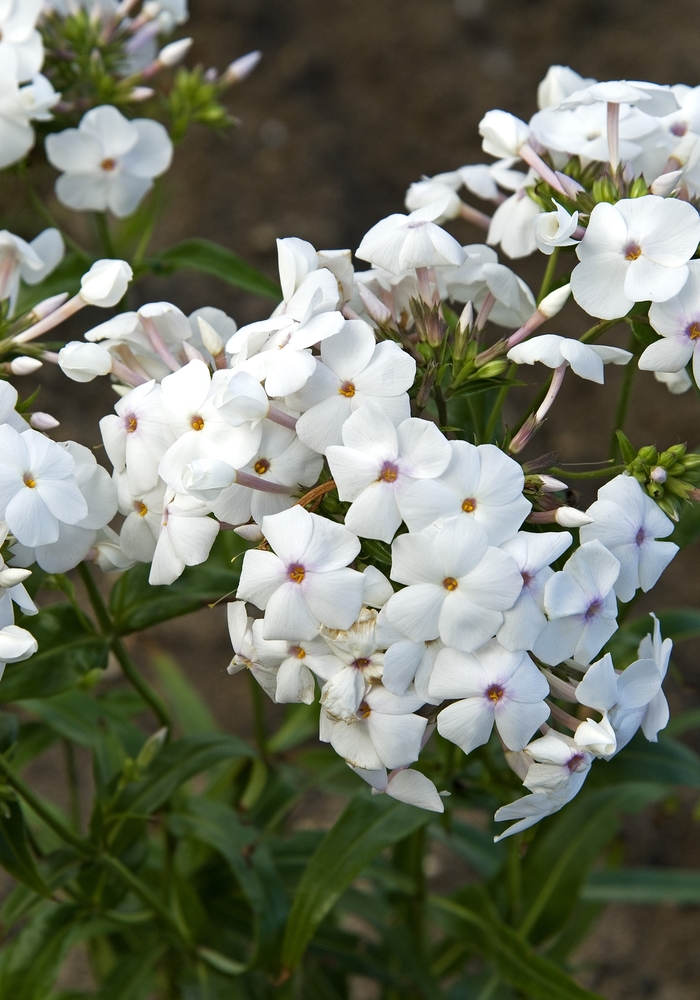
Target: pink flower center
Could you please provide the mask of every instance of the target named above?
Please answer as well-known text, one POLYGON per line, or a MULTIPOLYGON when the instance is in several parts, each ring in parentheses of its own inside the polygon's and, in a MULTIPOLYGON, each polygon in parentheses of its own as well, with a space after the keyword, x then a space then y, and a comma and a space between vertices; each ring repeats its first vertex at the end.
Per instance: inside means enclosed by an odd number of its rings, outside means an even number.
POLYGON ((623 252, 626 260, 633 261, 639 258, 642 254, 642 250, 638 243, 634 242, 630 242, 624 247, 623 252))
POLYGON ((303 566, 299 564, 294 564, 288 567, 287 575, 289 580, 298 584, 302 583, 305 577, 305 570, 303 566))
POLYGON ((487 689, 486 694, 489 699, 495 703, 498 703, 503 698, 505 691, 501 685, 497 684, 493 684, 487 689))
POLYGON ((602 608, 603 604, 602 600, 598 599, 590 604, 584 616, 586 621, 589 621, 596 617, 600 612, 602 608))
POLYGON ((687 327, 686 332, 687 336, 692 340, 697 340, 700 336, 700 322, 694 321, 687 327))
POLYGON ((399 471, 398 467, 393 463, 386 461, 383 465, 380 471, 378 479, 380 481, 391 483, 395 482, 398 477, 399 471))

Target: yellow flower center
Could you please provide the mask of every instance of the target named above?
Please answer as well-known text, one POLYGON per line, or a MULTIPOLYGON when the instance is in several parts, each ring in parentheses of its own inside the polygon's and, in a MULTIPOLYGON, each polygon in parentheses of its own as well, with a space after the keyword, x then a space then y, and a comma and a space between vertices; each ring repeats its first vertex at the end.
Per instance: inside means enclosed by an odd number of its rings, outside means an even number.
POLYGON ((443 587, 447 590, 451 592, 458 588, 458 581, 454 578, 448 577, 443 580, 443 587))
POLYGON ((288 574, 288 579, 298 584, 302 583, 305 577, 305 571, 303 566, 297 564, 289 567, 288 574))
POLYGON ((463 501, 462 506, 463 512, 468 513, 472 513, 476 508, 476 500, 473 498, 468 498, 463 501))
POLYGON ((191 424, 192 428, 196 431, 200 431, 203 430, 205 423, 201 416, 196 416, 192 419, 191 424))
POLYGON ((395 482, 398 476, 398 468, 392 462, 385 462, 379 474, 378 480, 390 483, 395 482))
POLYGON ((148 508, 144 503, 139 501, 135 505, 135 509, 140 517, 144 517, 148 512, 148 508))
POLYGON ((360 705, 358 711, 358 716, 361 720, 367 718, 371 714, 371 710, 368 704, 364 700, 360 705))
POLYGON ((695 340, 700 338, 700 322, 692 322, 687 329, 687 333, 690 339, 695 340))
POLYGON ((36 481, 29 472, 24 477, 24 481, 25 485, 29 488, 36 488, 36 481))
POLYGON ((633 261, 637 259, 641 256, 642 250, 640 246, 636 243, 631 243, 626 246, 624 251, 626 260, 633 261))
POLYGON ((346 382, 339 388, 338 392, 342 395, 347 398, 352 398, 355 394, 356 390, 354 385, 350 382, 346 382))
POLYGON ((503 688, 499 684, 494 684, 487 690, 487 694, 490 700, 496 703, 501 700, 505 693, 503 688))
POLYGON ((132 416, 128 418, 126 429, 126 433, 133 433, 137 429, 138 423, 136 417, 132 416))
POLYGON ((103 170, 108 171, 113 171, 117 165, 117 161, 113 158, 107 158, 102 161, 100 165, 103 170))
POLYGON ((260 459, 254 464, 254 469, 257 474, 262 476, 269 470, 270 466, 270 462, 266 459, 260 459))

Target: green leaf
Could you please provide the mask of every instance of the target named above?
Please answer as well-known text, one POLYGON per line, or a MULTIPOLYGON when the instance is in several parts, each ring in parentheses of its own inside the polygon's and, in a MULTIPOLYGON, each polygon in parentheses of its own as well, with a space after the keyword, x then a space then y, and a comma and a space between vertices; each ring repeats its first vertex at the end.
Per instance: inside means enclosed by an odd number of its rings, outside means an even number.
POLYGON ((633 446, 622 430, 618 429, 615 431, 624 464, 630 464, 637 456, 637 451, 633 446))
POLYGON ((319 717, 319 705, 294 704, 286 706, 285 720, 268 741, 268 751, 273 754, 284 753, 307 741, 318 733, 319 717))
POLYGON ((95 668, 106 669, 109 645, 108 639, 94 632, 71 606, 66 604, 56 604, 43 609, 38 615, 28 618, 23 616, 21 624, 32 632, 38 643, 38 652, 27 660, 7 665, 0 687, 0 702, 4 703, 33 697, 40 692, 43 698, 54 695, 74 685, 79 678, 95 668))
POLYGON ((242 556, 249 545, 231 530, 220 533, 206 562, 200 566, 186 568, 178 580, 169 585, 153 586, 147 582, 151 566, 141 564, 123 573, 113 588, 110 599, 110 608, 116 631, 121 634, 128 634, 197 610, 206 605, 227 598, 232 600, 238 584, 242 556))
POLYGON ((679 735, 690 730, 700 728, 700 709, 696 708, 680 714, 671 719, 662 734, 664 739, 670 737, 679 735))
POLYGON ((469 931, 470 943, 492 962, 501 978, 534 1000, 602 1000, 599 996, 579 986, 554 964, 534 953, 523 939, 514 931, 491 915, 486 916, 449 899, 433 897, 430 902, 435 911, 444 913, 466 925, 469 931))
POLYGON ((616 785, 628 782, 657 783, 661 785, 683 785, 700 789, 700 757, 688 747, 671 739, 663 739, 658 743, 650 743, 638 734, 622 752, 609 761, 597 763, 591 774, 589 781, 590 787, 616 785))
POLYGON ((347 887, 374 858, 386 848, 408 836, 433 818, 430 814, 411 806, 400 804, 384 796, 371 797, 361 794, 350 802, 334 826, 323 839, 311 858, 299 884, 292 905, 283 944, 282 961, 285 968, 292 970, 297 966, 317 927, 347 887))
POLYGON ((634 335, 641 346, 645 348, 660 339, 659 335, 656 332, 649 324, 637 321, 631 321, 631 327, 634 335))
POLYGON ((183 738, 167 746, 158 754, 142 779, 126 787, 119 797, 114 807, 116 812, 127 812, 132 815, 146 816, 159 809, 180 786, 195 775, 223 761, 242 756, 255 757, 255 752, 248 744, 234 736, 222 733, 197 734, 183 738))
POLYGON ((431 835, 464 859, 472 868, 486 879, 494 878, 504 866, 507 854, 507 849, 504 843, 494 844, 492 836, 467 824, 452 818, 449 831, 435 823, 431 828, 431 835))
POLYGON ((281 289, 274 283, 231 251, 216 243, 205 239, 193 238, 184 241, 152 257, 146 259, 145 263, 157 274, 170 274, 177 270, 188 269, 200 271, 222 279, 230 284, 249 292, 277 300, 282 298, 281 289))
POLYGON ((5 945, 0 954, 0 996, 20 1000, 44 1000, 49 994, 71 944, 71 935, 76 925, 77 909, 73 904, 56 905, 48 902, 34 917, 10 945, 5 945))
POLYGON ((50 891, 39 872, 29 849, 26 822, 19 802, 5 800, 0 803, 0 865, 16 879, 27 887, 44 896, 51 896, 50 891))
POLYGON ((174 659, 166 654, 159 654, 153 658, 153 665, 159 678, 168 704, 184 735, 192 735, 198 733, 218 731, 219 728, 201 695, 189 681, 174 659))
POLYGON ((204 946, 200 946, 196 951, 201 960, 217 971, 229 976, 236 976, 246 971, 246 964, 236 961, 214 950, 204 946))
POLYGON ((607 903, 612 902, 653 904, 664 903, 689 904, 696 905, 700 904, 700 871, 688 871, 673 869, 645 868, 592 871, 583 889, 583 897, 586 901, 607 903))
POLYGON ((145 1000, 152 995, 154 980, 155 966, 165 950, 165 944, 161 943, 136 954, 120 955, 119 960, 96 995, 95 1000, 145 1000))
POLYGON ((672 540, 682 548, 686 547, 696 541, 700 536, 700 504, 696 503, 685 503, 682 508, 679 522, 675 526, 672 536, 672 540))

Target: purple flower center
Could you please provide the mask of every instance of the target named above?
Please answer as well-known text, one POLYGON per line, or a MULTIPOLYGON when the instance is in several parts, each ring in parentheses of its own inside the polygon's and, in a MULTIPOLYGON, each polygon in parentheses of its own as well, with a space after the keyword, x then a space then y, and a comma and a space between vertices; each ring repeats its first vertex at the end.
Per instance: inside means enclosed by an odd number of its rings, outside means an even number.
POLYGON ((395 482, 399 474, 398 466, 391 462, 385 461, 382 466, 378 478, 379 481, 390 483, 395 482))
POLYGON ((626 260, 633 261, 639 258, 642 254, 642 250, 639 244, 631 240, 622 250, 626 260))
POLYGON ((498 703, 503 698, 505 691, 501 685, 497 684, 493 684, 486 690, 486 696, 495 703, 498 703))
POLYGON ((645 542, 646 538, 645 532, 642 526, 638 531, 636 535, 635 539, 637 546, 641 546, 645 542))
POLYGON ((599 614, 603 606, 603 601, 600 599, 595 599, 589 606, 585 613, 584 617, 586 621, 590 621, 599 614))
POLYGON ((579 753, 571 757, 567 763, 568 770, 572 773, 578 772, 585 763, 585 754, 579 753))

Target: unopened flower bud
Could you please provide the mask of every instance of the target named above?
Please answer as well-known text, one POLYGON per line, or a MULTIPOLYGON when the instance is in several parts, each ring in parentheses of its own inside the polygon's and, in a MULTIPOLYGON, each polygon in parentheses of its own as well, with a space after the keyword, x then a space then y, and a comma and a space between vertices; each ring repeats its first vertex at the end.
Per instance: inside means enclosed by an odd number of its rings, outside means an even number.
POLYGON ((654 195, 663 197, 667 197, 678 187, 683 171, 681 170, 675 170, 661 175, 653 181, 650 187, 650 192, 654 195))
POLYGON ((31 414, 29 422, 32 428, 41 431, 50 431, 61 425, 60 422, 50 414, 40 411, 31 414))
POLYGON ((588 524, 593 523, 594 519, 583 512, 571 507, 564 506, 556 509, 555 514, 555 521, 561 526, 567 528, 576 528, 588 524))
POLYGON ((186 341, 183 341, 182 346, 183 352, 189 361, 198 360, 206 364, 207 363, 205 358, 198 349, 186 341))
POLYGON ((68 293, 64 292, 50 297, 35 305, 28 316, 28 320, 32 323, 40 321, 55 311, 66 302, 69 297, 68 293))
POLYGON ((538 311, 548 319, 559 313, 569 298, 571 291, 571 285, 568 283, 546 295, 538 306, 538 311))
POLYGON ((639 459, 644 463, 652 464, 656 464, 658 457, 657 449, 653 446, 644 446, 639 450, 638 455, 639 459))
POLYGON ((128 100, 132 102, 143 102, 149 99, 155 95, 155 90, 149 87, 140 86, 138 87, 134 87, 128 96, 128 100))
POLYGON ((215 358, 224 353, 224 342, 219 334, 210 323, 200 316, 197 321, 203 345, 208 352, 215 358))
POLYGON ((14 359, 10 362, 10 370, 12 374, 19 376, 31 374, 36 371, 42 366, 42 362, 38 358, 34 358, 26 356, 22 356, 14 359))
POLYGON ((501 358, 489 362, 478 369, 477 377, 481 379, 497 377, 498 375, 502 374, 508 365, 507 359, 501 358))
POLYGON ((393 323, 393 316, 387 306, 364 285, 358 282, 357 288, 359 297, 367 313, 374 322, 379 326, 385 326, 393 323))
POLYGON ((650 477, 653 482, 662 484, 666 481, 667 477, 667 472, 664 468, 660 466, 656 466, 650 473, 650 477))
POLYGON ((559 181, 563 190, 572 201, 576 201, 577 197, 579 193, 585 192, 585 188, 578 182, 574 179, 559 171, 555 171, 555 174, 559 181))
POLYGON ((161 67, 171 67, 176 65, 183 60, 193 43, 193 39, 188 37, 171 43, 165 46, 158 54, 156 61, 161 67))
POLYGON ((98 344, 75 341, 69 343, 59 351, 58 363, 64 373, 73 380, 79 382, 87 382, 92 380, 96 377, 108 374, 112 371, 113 361, 111 354, 98 344))
POLYGON ((223 78, 226 83, 232 84, 240 82, 249 76, 257 66, 262 57, 262 51, 255 50, 240 57, 232 62, 224 72, 223 78))
POLYGON ((23 583, 31 576, 31 570, 20 568, 9 567, 5 566, 0 571, 0 589, 8 589, 23 583))
POLYGON ((129 264, 122 260, 114 259, 103 259, 95 262, 90 269, 82 278, 80 296, 87 304, 104 308, 114 307, 123 297, 133 276, 133 271, 129 264))
POLYGON ((257 524, 246 524, 234 528, 234 532, 247 541, 252 542, 261 542, 264 536, 260 528, 257 524))

